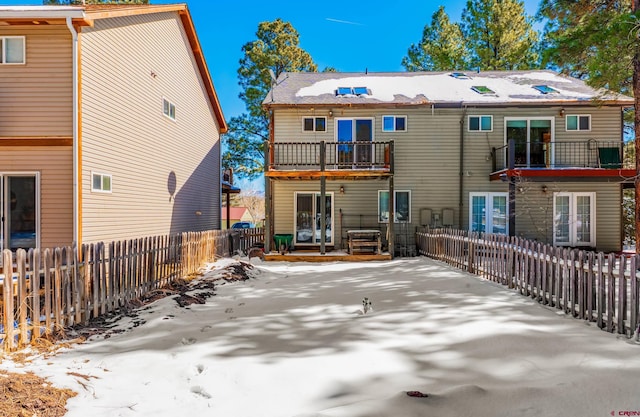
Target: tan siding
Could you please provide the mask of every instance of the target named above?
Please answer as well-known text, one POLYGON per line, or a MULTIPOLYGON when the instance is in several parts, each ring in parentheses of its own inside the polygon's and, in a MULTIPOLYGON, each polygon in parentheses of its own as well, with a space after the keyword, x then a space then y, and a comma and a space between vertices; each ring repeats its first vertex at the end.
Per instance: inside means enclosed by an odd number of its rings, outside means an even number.
MULTIPOLYGON (((547 109, 529 108, 497 109, 493 108, 439 109, 424 107, 405 109, 332 109, 334 116, 327 119, 327 132, 302 132, 302 118, 312 116, 328 116, 328 109, 303 109, 277 110, 275 114, 275 141, 335 141, 335 117, 375 117, 374 140, 395 140, 395 168, 394 185, 396 190, 411 190, 412 228, 420 224, 420 209, 428 208, 439 214, 446 208, 453 208, 455 227, 468 228, 469 192, 508 192, 507 182, 488 181, 492 168, 492 148, 501 148, 505 142, 504 134, 505 117, 555 117, 555 141, 600 140, 620 140, 620 109, 588 107, 566 110, 566 114, 592 114, 592 132, 566 132, 564 118, 560 117, 560 107, 547 109), (382 115, 407 115, 408 132, 382 132, 382 115), (493 132, 467 132, 468 115, 493 115, 493 132), (463 119, 464 161, 460 170, 460 123, 463 119), (459 205, 460 175, 461 171, 463 175, 462 211, 459 205)), ((554 190, 571 191, 595 191, 597 203, 597 246, 606 250, 620 249, 620 185, 615 183, 549 183, 549 196, 554 190)), ((545 241, 552 241, 552 231, 540 227, 551 222, 552 201, 547 215, 545 201, 531 193, 517 196, 517 234, 545 241)), ((346 191, 345 196, 336 195, 336 214, 341 207, 347 213, 377 214, 377 189, 388 190, 388 181, 343 181, 346 191)), ((297 190, 319 190, 319 183, 303 183, 292 181, 277 181, 274 189, 275 207, 274 221, 276 233, 291 233, 293 229, 293 192, 297 190)), ((526 182, 521 185, 541 194, 541 183, 526 182)), ((327 181, 327 189, 337 192, 340 183, 327 181)))
POLYGON ((0 151, 0 171, 11 176, 11 172, 39 172, 41 189, 40 199, 41 213, 41 247, 45 248, 71 244, 73 240, 72 167, 72 152, 71 147, 36 147, 32 148, 18 147, 2 147, 0 151))
POLYGON ((83 207, 83 241, 108 240, 220 227, 219 130, 202 81, 177 13, 163 13, 96 21, 95 28, 82 30, 83 169, 82 173, 83 207), (109 194, 91 192, 91 171, 113 175, 113 192, 109 194), (163 115, 162 100, 164 96, 176 105, 176 122, 163 115), (172 178, 175 178, 175 193, 170 195, 172 178))
POLYGON ((0 36, 26 36, 26 65, 0 65, 0 136, 72 136, 72 60, 71 37, 67 26, 0 26, 0 36))

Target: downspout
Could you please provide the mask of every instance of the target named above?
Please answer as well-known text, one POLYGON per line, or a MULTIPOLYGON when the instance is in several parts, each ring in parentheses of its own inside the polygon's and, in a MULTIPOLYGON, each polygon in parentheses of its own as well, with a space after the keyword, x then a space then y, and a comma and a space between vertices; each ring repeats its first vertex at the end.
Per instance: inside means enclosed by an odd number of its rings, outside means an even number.
POLYGON ((79 239, 79 209, 78 205, 79 200, 78 177, 78 124, 78 66, 78 34, 73 25, 72 17, 66 17, 66 23, 72 37, 72 65, 73 105, 73 163, 73 240, 76 244, 80 244, 79 239))
POLYGON ((462 113, 460 121, 459 144, 460 149, 459 152, 459 170, 460 168, 459 177, 459 217, 458 221, 459 227, 461 230, 463 226, 463 220, 464 194, 463 190, 464 184, 464 166, 463 168, 464 160, 464 120, 466 113, 466 107, 461 105, 462 109, 462 113))

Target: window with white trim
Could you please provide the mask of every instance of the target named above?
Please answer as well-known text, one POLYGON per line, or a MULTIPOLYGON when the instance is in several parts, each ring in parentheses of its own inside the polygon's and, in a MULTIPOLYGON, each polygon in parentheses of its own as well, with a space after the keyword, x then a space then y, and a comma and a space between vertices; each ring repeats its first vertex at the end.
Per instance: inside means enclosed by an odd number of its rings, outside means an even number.
POLYGON ((25 46, 26 42, 24 36, 0 36, 0 64, 26 64, 26 50, 25 46))
POLYGON ((303 131, 319 131, 323 132, 326 131, 326 126, 327 122, 326 117, 304 117, 303 120, 303 131))
POLYGON ((176 105, 165 98, 163 98, 163 114, 170 119, 175 121, 176 119, 176 105))
POLYGON ((566 131, 591 131, 591 115, 566 115, 566 131))
POLYGON ((97 192, 112 193, 112 175, 108 174, 96 173, 92 173, 92 192, 97 192))
POLYGON ((595 246, 595 231, 596 209, 595 203, 596 195, 594 192, 554 192, 553 227, 554 245, 561 246, 595 246))
MULTIPOLYGON (((411 190, 396 190, 394 193, 394 223, 406 222, 411 223, 411 190)), ((378 190, 378 218, 379 223, 388 223, 389 219, 390 206, 389 195, 389 191, 385 190, 378 190)))
POLYGON ((490 132, 494 129, 492 128, 493 122, 493 117, 490 115, 482 115, 478 116, 468 116, 468 131, 472 132, 475 131, 483 131, 490 132))
POLYGON ((397 116, 389 115, 387 116, 383 116, 382 130, 385 132, 403 131, 407 131, 407 116, 397 116))
POLYGON ((500 192, 478 192, 469 194, 469 230, 473 232, 479 232, 497 234, 508 234, 509 217, 508 208, 508 193, 500 192))

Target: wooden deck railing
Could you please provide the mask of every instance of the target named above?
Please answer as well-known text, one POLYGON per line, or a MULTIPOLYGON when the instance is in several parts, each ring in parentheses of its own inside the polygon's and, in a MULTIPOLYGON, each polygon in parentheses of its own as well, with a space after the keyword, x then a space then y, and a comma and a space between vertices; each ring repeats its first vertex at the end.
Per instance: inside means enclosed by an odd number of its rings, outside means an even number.
POLYGON ((47 337, 68 327, 87 323, 92 319, 130 305, 135 300, 173 281, 196 273, 206 263, 231 254, 232 240, 230 236, 233 231, 240 234, 239 249, 245 251, 264 239, 263 229, 232 230, 196 232, 115 242, 41 250, 32 248, 27 252, 21 249, 15 252, 3 250, 0 268, 0 288, 2 295, 0 302, 0 340, 5 351, 23 347, 39 337, 47 337))
POLYGON ((640 279, 638 273, 640 259, 639 255, 620 255, 550 246, 516 237, 473 233, 457 230, 428 230, 415 234, 419 253, 502 284, 541 303, 558 309, 577 318, 597 323, 598 327, 604 330, 638 338, 640 307, 640 279))

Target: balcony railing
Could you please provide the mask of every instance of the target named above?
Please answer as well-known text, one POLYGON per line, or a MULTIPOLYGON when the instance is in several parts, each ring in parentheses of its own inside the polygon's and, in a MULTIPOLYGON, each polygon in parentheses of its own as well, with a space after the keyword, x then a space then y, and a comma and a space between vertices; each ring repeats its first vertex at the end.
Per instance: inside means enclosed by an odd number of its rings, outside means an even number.
POLYGON ((393 141, 384 142, 380 141, 370 142, 321 142, 285 142, 267 143, 268 171, 318 171, 341 170, 381 170, 393 173, 393 141))
POLYGON ((512 168, 556 169, 569 168, 601 168, 610 169, 631 168, 624 166, 624 144, 620 141, 613 140, 609 141, 593 139, 586 141, 536 142, 517 142, 511 139, 507 145, 493 149, 493 173, 512 168))

